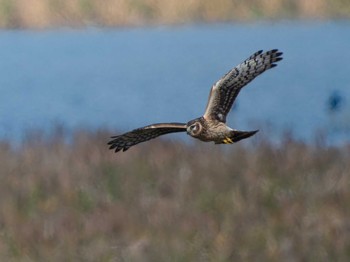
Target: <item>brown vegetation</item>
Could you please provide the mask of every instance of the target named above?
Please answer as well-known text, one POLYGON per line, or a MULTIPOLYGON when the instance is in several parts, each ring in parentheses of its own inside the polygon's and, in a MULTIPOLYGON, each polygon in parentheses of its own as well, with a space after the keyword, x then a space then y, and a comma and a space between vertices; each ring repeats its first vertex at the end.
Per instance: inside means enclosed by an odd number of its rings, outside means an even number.
POLYGON ((214 1, 206 0, 170 0, 166 1, 158 0, 64 0, 0 0, 0 27, 6 27, 41 28, 59 26, 82 26, 87 25, 110 26, 140 25, 147 24, 177 24, 193 22, 247 21, 261 19, 278 19, 305 18, 309 19, 350 18, 350 2, 346 0, 312 0, 308 1, 302 0, 219 0, 214 1))
POLYGON ((258 142, 259 137, 238 144, 217 146, 213 144, 198 143, 191 145, 158 139, 135 147, 124 153, 115 154, 107 149, 108 133, 76 133, 72 143, 66 143, 59 134, 50 139, 30 138, 16 149, 3 141, 0 146, 1 172, 0 181, 0 261, 348 261, 350 257, 350 147, 346 146, 338 148, 306 145, 286 138, 280 147, 258 142))

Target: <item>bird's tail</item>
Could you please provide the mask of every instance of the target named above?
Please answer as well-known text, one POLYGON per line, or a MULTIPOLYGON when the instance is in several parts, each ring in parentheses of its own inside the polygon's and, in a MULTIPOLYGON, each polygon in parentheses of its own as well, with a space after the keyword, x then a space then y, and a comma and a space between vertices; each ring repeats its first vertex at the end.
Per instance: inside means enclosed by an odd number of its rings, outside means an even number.
POLYGON ((239 141, 243 139, 245 139, 252 136, 258 132, 258 130, 250 131, 240 131, 235 130, 231 131, 230 135, 227 136, 220 142, 226 144, 231 144, 239 141))

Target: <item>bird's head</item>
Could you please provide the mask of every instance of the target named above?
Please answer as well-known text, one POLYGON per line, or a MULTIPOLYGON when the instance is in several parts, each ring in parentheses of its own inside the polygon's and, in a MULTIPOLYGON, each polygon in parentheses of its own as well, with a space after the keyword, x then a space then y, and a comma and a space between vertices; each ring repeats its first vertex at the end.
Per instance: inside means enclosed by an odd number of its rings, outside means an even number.
POLYGON ((190 121, 187 123, 187 134, 192 135, 190 136, 196 137, 200 135, 202 131, 203 127, 199 119, 195 119, 190 121))

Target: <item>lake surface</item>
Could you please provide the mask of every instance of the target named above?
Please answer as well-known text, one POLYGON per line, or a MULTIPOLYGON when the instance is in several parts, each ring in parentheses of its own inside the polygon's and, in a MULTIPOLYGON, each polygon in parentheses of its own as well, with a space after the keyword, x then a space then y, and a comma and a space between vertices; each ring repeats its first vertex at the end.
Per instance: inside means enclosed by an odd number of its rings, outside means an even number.
POLYGON ((186 122, 203 114, 211 85, 230 69, 258 50, 277 48, 284 52, 284 60, 275 68, 266 72, 242 90, 237 100, 237 105, 228 118, 229 126, 243 130, 261 129, 261 135, 275 137, 290 128, 297 137, 306 141, 311 141, 315 133, 321 130, 331 134, 331 140, 349 143, 350 104, 350 22, 292 22, 245 24, 223 24, 170 27, 107 29, 94 28, 79 30, 66 29, 43 31, 0 31, 0 138, 18 141, 27 130, 38 129, 47 131, 59 122, 70 130, 81 128, 95 129, 106 128, 120 132, 157 122, 186 122), (337 97, 333 112, 329 110, 329 100, 332 95, 337 97))

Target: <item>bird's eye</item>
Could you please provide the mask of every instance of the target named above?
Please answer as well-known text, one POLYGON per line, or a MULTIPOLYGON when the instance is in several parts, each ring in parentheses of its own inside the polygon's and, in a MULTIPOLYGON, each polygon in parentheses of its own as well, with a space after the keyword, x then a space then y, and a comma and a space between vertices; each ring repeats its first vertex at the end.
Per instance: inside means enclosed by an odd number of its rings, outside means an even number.
POLYGON ((197 129, 197 125, 195 125, 197 124, 193 125, 190 127, 192 131, 196 131, 197 129))

